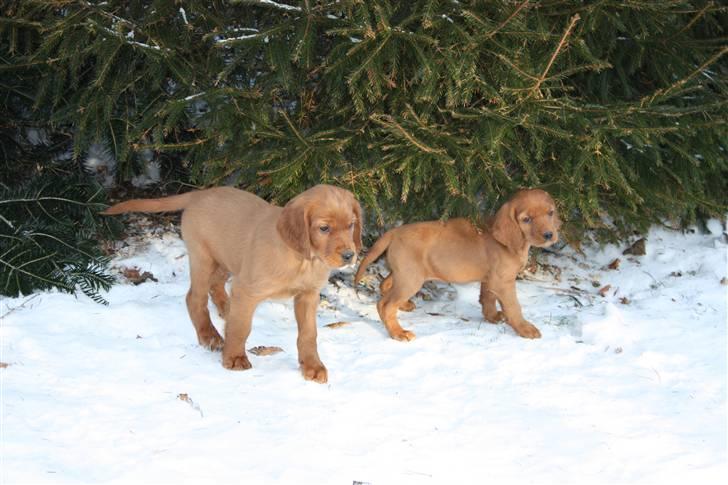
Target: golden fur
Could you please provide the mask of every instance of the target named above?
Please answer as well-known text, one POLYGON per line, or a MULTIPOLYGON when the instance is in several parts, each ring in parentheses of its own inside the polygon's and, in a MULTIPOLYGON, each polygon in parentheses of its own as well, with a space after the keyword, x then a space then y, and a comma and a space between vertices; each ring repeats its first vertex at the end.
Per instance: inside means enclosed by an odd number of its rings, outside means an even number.
POLYGON ((480 231, 467 219, 452 219, 445 222, 433 221, 404 225, 388 231, 374 245, 361 263, 355 277, 357 284, 368 265, 385 252, 391 272, 380 284, 381 297, 377 304, 379 315, 392 338, 407 341, 414 339, 416 334, 402 328, 397 319, 397 310, 410 310, 415 307, 409 300, 421 287, 425 281, 434 280, 456 283, 481 282, 480 300, 484 317, 487 321, 495 323, 503 319, 522 337, 539 338, 541 332, 524 318, 516 294, 516 276, 526 263, 530 246, 545 247, 557 242, 560 223, 553 199, 544 190, 533 189, 519 191, 499 209, 486 231, 480 231), (496 309, 496 300, 501 304, 502 312, 496 309))
POLYGON ((265 299, 293 297, 298 330, 298 355, 302 373, 306 379, 322 383, 327 382, 327 371, 317 352, 316 310, 319 303, 319 291, 326 284, 331 269, 353 264, 361 244, 361 207, 350 192, 333 186, 318 185, 295 197, 282 208, 268 203, 254 194, 228 187, 214 188, 158 199, 137 199, 116 204, 103 213, 108 215, 129 212, 154 212, 183 210, 181 228, 189 256, 191 285, 186 300, 189 314, 197 333, 199 343, 214 350, 222 348, 222 364, 229 369, 241 370, 251 368, 245 349, 255 307, 265 299), (207 309, 208 293, 226 321, 224 340, 213 326, 207 309), (232 274, 231 294, 227 295, 224 284, 232 274))

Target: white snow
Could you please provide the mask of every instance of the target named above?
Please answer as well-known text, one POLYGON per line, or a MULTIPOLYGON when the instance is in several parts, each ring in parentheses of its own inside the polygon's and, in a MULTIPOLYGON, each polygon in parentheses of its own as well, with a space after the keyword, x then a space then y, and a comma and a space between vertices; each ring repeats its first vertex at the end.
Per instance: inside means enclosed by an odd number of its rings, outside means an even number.
POLYGON ((290 5, 276 2, 272 0, 258 0, 255 2, 250 2, 253 3, 262 4, 279 9, 291 11, 303 11, 300 7, 290 5))
POLYGON ((161 165, 159 161, 153 159, 153 152, 147 149, 140 152, 140 157, 143 164, 143 173, 133 176, 130 181, 134 187, 147 187, 151 185, 159 183, 160 179, 161 165))
POLYGON ((102 140, 91 144, 88 150, 84 162, 84 168, 100 182, 105 187, 109 188, 115 186, 115 180, 114 176, 117 163, 113 154, 111 148, 107 142, 102 140))
POLYGON ((160 282, 119 283, 106 296, 111 303, 107 308, 88 299, 50 292, 2 301, 0 336, 1 386, 0 483, 235 483, 318 484, 591 483, 715 483, 726 474, 726 335, 726 239, 720 221, 710 221, 711 234, 680 233, 659 227, 649 231, 646 256, 622 256, 622 246, 585 247, 583 256, 568 248, 542 260, 561 269, 560 279, 544 271, 517 284, 526 317, 542 330, 542 340, 522 340, 508 326, 483 323, 477 301, 478 285, 463 285, 455 292, 440 284, 432 302, 417 298, 418 310, 399 314, 404 327, 416 331, 417 339, 408 343, 391 341, 377 318, 373 295, 339 284, 329 284, 319 311, 319 351, 329 371, 329 384, 305 382, 297 369, 296 328, 290 301, 265 302, 258 308, 248 346, 280 346, 285 352, 263 357, 249 356, 254 368, 240 373, 223 369, 219 354, 199 348, 184 305, 188 274, 185 246, 173 232, 151 237, 146 247, 121 253, 113 264, 151 272, 160 282), (621 259, 617 271, 605 268, 615 257, 621 259), (323 326, 339 320, 351 323, 334 329, 323 326))
MULTIPOLYGON (((162 50, 159 46, 155 45, 151 45, 136 41, 132 40, 134 37, 134 30, 130 31, 126 36, 122 36, 118 33, 111 29, 101 26, 97 26, 102 30, 114 37, 125 39, 124 42, 128 44, 134 45, 145 49, 162 50)), ((165 52, 170 50, 165 48, 165 52)))
POLYGON ((188 96, 184 98, 184 101, 190 101, 206 94, 207 93, 203 91, 203 92, 198 93, 188 96))
POLYGON ((263 34, 257 33, 255 34, 251 34, 243 35, 232 38, 217 39, 216 42, 219 44, 225 44, 237 41, 250 39, 253 38, 259 37, 263 34))

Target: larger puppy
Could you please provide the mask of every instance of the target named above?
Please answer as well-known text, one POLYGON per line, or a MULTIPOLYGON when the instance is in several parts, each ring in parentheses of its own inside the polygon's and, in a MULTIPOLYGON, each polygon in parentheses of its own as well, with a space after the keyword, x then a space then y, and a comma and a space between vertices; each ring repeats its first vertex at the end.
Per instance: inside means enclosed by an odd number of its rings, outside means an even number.
POLYGON ((374 245, 361 263, 355 276, 355 284, 359 281, 367 266, 387 250, 387 259, 391 272, 380 284, 381 297, 377 305, 380 317, 393 339, 410 341, 415 338, 415 334, 402 328, 396 317, 398 309, 406 310, 414 308, 409 300, 427 280, 437 280, 455 283, 481 282, 480 300, 484 317, 487 321, 495 323, 503 319, 522 337, 539 338, 541 332, 524 318, 516 294, 515 278, 526 263, 530 246, 548 247, 557 241, 560 224, 553 199, 545 191, 533 189, 519 191, 498 210, 488 230, 480 231, 465 219, 453 219, 446 222, 433 221, 404 225, 388 231, 374 245), (496 310, 496 300, 501 303, 502 312, 496 310))
POLYGON ((135 199, 116 204, 102 213, 111 215, 129 212, 155 212, 183 210, 181 228, 189 256, 191 285, 186 300, 189 314, 197 333, 199 343, 214 350, 222 348, 222 362, 224 367, 235 370, 249 369, 251 365, 245 350, 245 342, 250 333, 254 310, 261 301, 272 298, 293 297, 298 330, 297 346, 300 366, 305 379, 323 383, 327 381, 327 371, 317 352, 316 310, 319 303, 319 291, 326 284, 331 269, 354 264, 361 242, 361 207, 350 192, 330 185, 318 185, 295 197, 282 208, 270 204, 251 193, 227 187, 209 189, 158 199, 135 199), (212 324, 207 307, 208 293, 226 321, 224 341, 212 324), (225 283, 232 273, 231 297, 226 294, 225 283))

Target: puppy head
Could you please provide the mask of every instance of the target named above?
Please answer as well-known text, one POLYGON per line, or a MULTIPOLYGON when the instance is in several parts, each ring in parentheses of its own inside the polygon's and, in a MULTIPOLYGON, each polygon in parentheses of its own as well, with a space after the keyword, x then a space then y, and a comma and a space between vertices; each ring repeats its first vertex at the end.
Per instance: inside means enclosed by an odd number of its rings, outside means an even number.
POLYGON ((362 246, 361 238, 362 230, 362 213, 360 205, 349 191, 328 185, 318 185, 294 197, 284 208, 277 223, 277 230, 287 245, 307 259, 318 258, 332 268, 337 268, 352 265, 356 262, 357 255, 362 246))
POLYGON ((556 211, 555 203, 549 194, 539 189, 527 189, 518 192, 497 211, 491 231, 494 238, 503 245, 513 249, 521 249, 524 245, 542 247, 548 247, 558 241, 558 232, 561 222, 556 211))

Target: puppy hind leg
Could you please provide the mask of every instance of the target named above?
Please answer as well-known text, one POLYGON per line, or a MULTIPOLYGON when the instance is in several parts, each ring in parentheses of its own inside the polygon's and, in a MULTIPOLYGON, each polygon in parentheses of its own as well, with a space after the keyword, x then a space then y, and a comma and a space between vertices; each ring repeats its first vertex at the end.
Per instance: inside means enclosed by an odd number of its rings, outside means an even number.
POLYGON ((203 253, 199 251, 189 250, 191 285, 186 297, 187 309, 197 334, 199 344, 212 350, 220 350, 223 345, 223 340, 219 333, 212 324, 208 308, 208 293, 212 274, 215 270, 215 263, 203 253))
MULTIPOLYGON (((393 282, 393 278, 391 272, 380 284, 380 290, 383 296, 391 290, 393 282)), ((399 310, 409 312, 413 311, 416 307, 414 303, 410 300, 406 301, 400 305, 399 310)))
POLYGON ((490 323, 497 323, 505 319, 503 312, 497 310, 496 304, 497 298, 495 293, 489 289, 487 283, 483 282, 481 284, 480 296, 479 300, 482 307, 482 312, 485 320, 490 323))
POLYGON ((391 272, 380 284, 380 291, 382 295, 383 296, 391 290, 393 282, 393 278, 391 272))
POLYGON ((225 316, 229 298, 227 293, 225 287, 229 274, 225 269, 220 266, 218 266, 211 276, 210 292, 210 296, 218 311, 218 315, 224 318, 225 316))
POLYGON ((421 279, 417 279, 409 277, 406 281, 394 280, 391 289, 385 293, 377 304, 377 308, 381 319, 387 329, 388 333, 393 339, 403 341, 410 341, 415 338, 415 334, 408 330, 402 328, 397 318, 397 311, 410 297, 414 295, 421 286, 424 281, 421 279))
POLYGON ((415 310, 416 306, 414 302, 410 299, 409 299, 403 303, 399 306, 399 310, 407 312, 411 312, 415 310))

